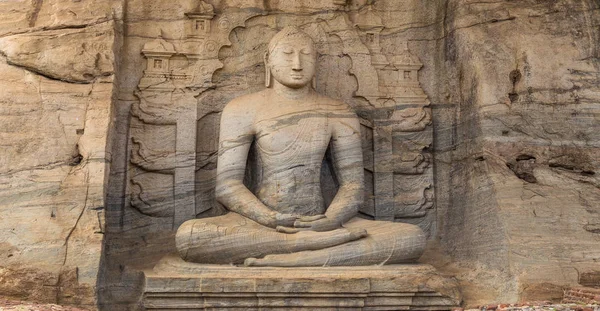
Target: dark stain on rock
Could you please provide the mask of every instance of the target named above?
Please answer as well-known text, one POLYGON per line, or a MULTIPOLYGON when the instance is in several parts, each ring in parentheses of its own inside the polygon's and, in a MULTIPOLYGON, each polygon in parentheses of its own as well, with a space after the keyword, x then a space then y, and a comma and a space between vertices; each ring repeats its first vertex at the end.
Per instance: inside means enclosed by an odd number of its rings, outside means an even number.
POLYGON ((592 233, 596 234, 600 234, 600 223, 598 224, 588 224, 584 226, 584 229, 589 232, 592 233))
POLYGON ((530 155, 524 154, 520 154, 522 155, 517 156, 516 160, 519 161, 525 161, 532 160, 536 160, 536 158, 530 155))
POLYGON ((550 163, 548 167, 561 169, 576 172, 574 173, 579 173, 584 176, 593 176, 595 175, 595 171, 581 169, 575 166, 567 164, 557 163, 550 163))
POLYGON ((70 166, 76 166, 80 164, 82 162, 83 158, 83 157, 79 151, 79 148, 78 143, 75 147, 70 160, 69 160, 67 164, 70 166))
POLYGON ((516 102, 519 99, 519 95, 516 91, 516 84, 521 80, 522 76, 522 75, 519 69, 515 69, 510 72, 509 77, 510 80, 512 84, 512 90, 508 95, 511 102, 512 103, 516 102))
POLYGON ((583 176, 593 176, 597 173, 593 169, 593 168, 590 164, 590 159, 585 155, 581 153, 575 153, 571 154, 567 154, 559 156, 549 160, 548 165, 549 167, 581 174, 583 176))
POLYGON ((28 22, 29 27, 34 27, 37 21, 38 16, 40 11, 43 4, 43 0, 32 0, 32 5, 33 7, 31 12, 27 14, 28 22))
POLYGON ((537 181, 533 173, 534 165, 535 167, 536 158, 533 156, 525 154, 520 154, 522 155, 517 156, 514 161, 510 161, 505 165, 514 172, 517 177, 529 183, 536 183, 537 181))
POLYGON ((70 166, 75 166, 79 165, 82 162, 83 156, 79 154, 76 156, 72 157, 68 164, 70 166))
POLYGON ((519 82, 522 77, 522 75, 519 69, 514 69, 516 70, 512 70, 509 75, 511 81, 513 85, 513 87, 519 82))
POLYGON ((588 287, 600 287, 600 270, 598 271, 593 271, 581 273, 579 280, 580 285, 588 287))

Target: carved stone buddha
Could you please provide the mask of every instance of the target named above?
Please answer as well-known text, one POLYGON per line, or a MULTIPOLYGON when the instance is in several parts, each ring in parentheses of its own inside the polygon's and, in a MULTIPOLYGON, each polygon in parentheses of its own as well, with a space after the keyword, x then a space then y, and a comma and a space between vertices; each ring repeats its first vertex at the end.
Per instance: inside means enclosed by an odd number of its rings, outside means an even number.
POLYGON ((297 28, 287 27, 273 37, 265 55, 266 79, 267 89, 234 99, 224 108, 221 119, 216 191, 217 199, 231 212, 222 216, 187 221, 177 230, 176 243, 180 255, 186 261, 210 264, 243 264, 250 266, 349 266, 404 263, 414 261, 420 257, 425 247, 425 235, 419 227, 409 224, 361 219, 356 217, 363 200, 364 191, 362 150, 359 120, 349 106, 342 102, 317 94, 310 84, 315 74, 317 53, 312 39, 297 28), (329 147, 339 189, 330 205, 326 207, 321 190, 321 164, 329 147), (255 191, 250 191, 244 184, 247 158, 254 143, 262 177, 255 191))

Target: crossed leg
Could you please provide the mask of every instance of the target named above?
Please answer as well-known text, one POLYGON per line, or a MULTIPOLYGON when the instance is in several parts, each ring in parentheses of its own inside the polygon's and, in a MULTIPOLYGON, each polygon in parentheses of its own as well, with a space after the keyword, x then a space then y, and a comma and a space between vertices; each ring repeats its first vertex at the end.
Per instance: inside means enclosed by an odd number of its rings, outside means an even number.
POLYGON ((417 226, 409 224, 380 221, 376 221, 354 218, 343 226, 351 230, 358 228, 367 228, 368 237, 339 245, 319 250, 304 251, 288 254, 272 254, 259 259, 255 258, 248 258, 244 263, 248 266, 276 266, 283 267, 306 266, 356 266, 392 264, 416 261, 422 254, 425 248, 426 239, 422 230, 417 226))
POLYGON ((181 225, 176 234, 176 246, 180 255, 184 260, 198 263, 215 264, 242 263, 246 258, 263 257, 271 254, 294 253, 303 251, 323 249, 364 238, 368 233, 361 227, 343 228, 325 232, 304 231, 293 234, 280 233, 271 228, 263 226, 236 213, 232 212, 222 216, 202 219, 196 219, 187 221, 181 225))

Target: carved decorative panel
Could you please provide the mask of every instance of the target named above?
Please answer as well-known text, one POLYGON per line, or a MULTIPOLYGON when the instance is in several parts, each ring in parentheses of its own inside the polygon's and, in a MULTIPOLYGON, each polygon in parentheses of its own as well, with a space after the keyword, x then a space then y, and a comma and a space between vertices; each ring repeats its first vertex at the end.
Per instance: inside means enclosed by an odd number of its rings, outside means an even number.
MULTIPOLYGON (((136 93, 138 100, 131 109, 129 172, 129 205, 144 217, 163 217, 174 229, 185 220, 224 213, 214 197, 220 114, 225 103, 223 98, 215 98, 209 91, 217 86, 213 84, 213 73, 223 67, 221 49, 232 44, 230 39, 238 27, 249 27, 247 21, 274 32, 288 24, 297 24, 313 37, 319 49, 319 69, 314 85, 319 92, 345 101, 352 105, 361 118, 367 195, 361 213, 373 219, 411 222, 430 232, 434 226, 433 175, 430 150, 432 142, 431 112, 428 99, 419 84, 418 75, 423 63, 408 49, 408 42, 401 42, 392 48, 382 48, 380 37, 386 26, 369 4, 355 11, 344 1, 334 1, 330 4, 338 9, 316 16, 285 18, 274 14, 266 15, 259 10, 227 8, 220 12, 204 1, 199 1, 196 9, 186 13, 180 25, 186 37, 172 40, 167 34, 148 41, 141 51, 147 63, 136 93)), ((327 199, 336 188, 328 183, 323 193, 327 199)), ((325 172, 324 179, 334 181, 329 173, 325 172)), ((264 45, 270 38, 258 38, 264 45)), ((249 81, 259 86, 264 81, 249 81)))
MULTIPOLYGON (((196 172, 209 167, 215 160, 206 146, 216 147, 217 138, 204 141, 203 135, 214 135, 214 130, 219 124, 214 124, 203 131, 198 131, 198 121, 210 118, 215 111, 198 109, 198 96, 204 91, 212 87, 212 76, 214 71, 222 67, 218 54, 220 47, 230 44, 229 33, 234 27, 241 26, 246 19, 255 14, 244 11, 232 11, 223 16, 216 18, 213 6, 203 1, 199 1, 196 10, 186 13, 182 26, 185 30, 185 39, 168 41, 160 37, 145 44, 141 52, 146 60, 146 68, 138 86, 137 96, 140 101, 132 106, 130 172, 130 205, 144 215, 152 217, 168 217, 172 219, 172 225, 174 229, 186 220, 194 218, 209 206, 202 201, 203 195, 197 201, 197 187, 201 194, 205 193, 203 178, 208 178, 196 172)), ((209 121, 215 122, 214 118, 209 121)))

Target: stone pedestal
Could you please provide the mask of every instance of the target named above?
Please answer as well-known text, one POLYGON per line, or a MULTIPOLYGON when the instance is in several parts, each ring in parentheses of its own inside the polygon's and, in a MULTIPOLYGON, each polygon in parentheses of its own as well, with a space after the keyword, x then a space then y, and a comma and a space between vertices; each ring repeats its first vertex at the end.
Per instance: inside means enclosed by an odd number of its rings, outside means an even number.
POLYGON ((430 265, 401 265, 354 267, 325 267, 273 268, 206 265, 187 263, 176 257, 167 257, 157 264, 153 270, 145 272, 145 287, 143 303, 146 310, 325 310, 450 310, 461 302, 456 280, 443 277, 430 265))

